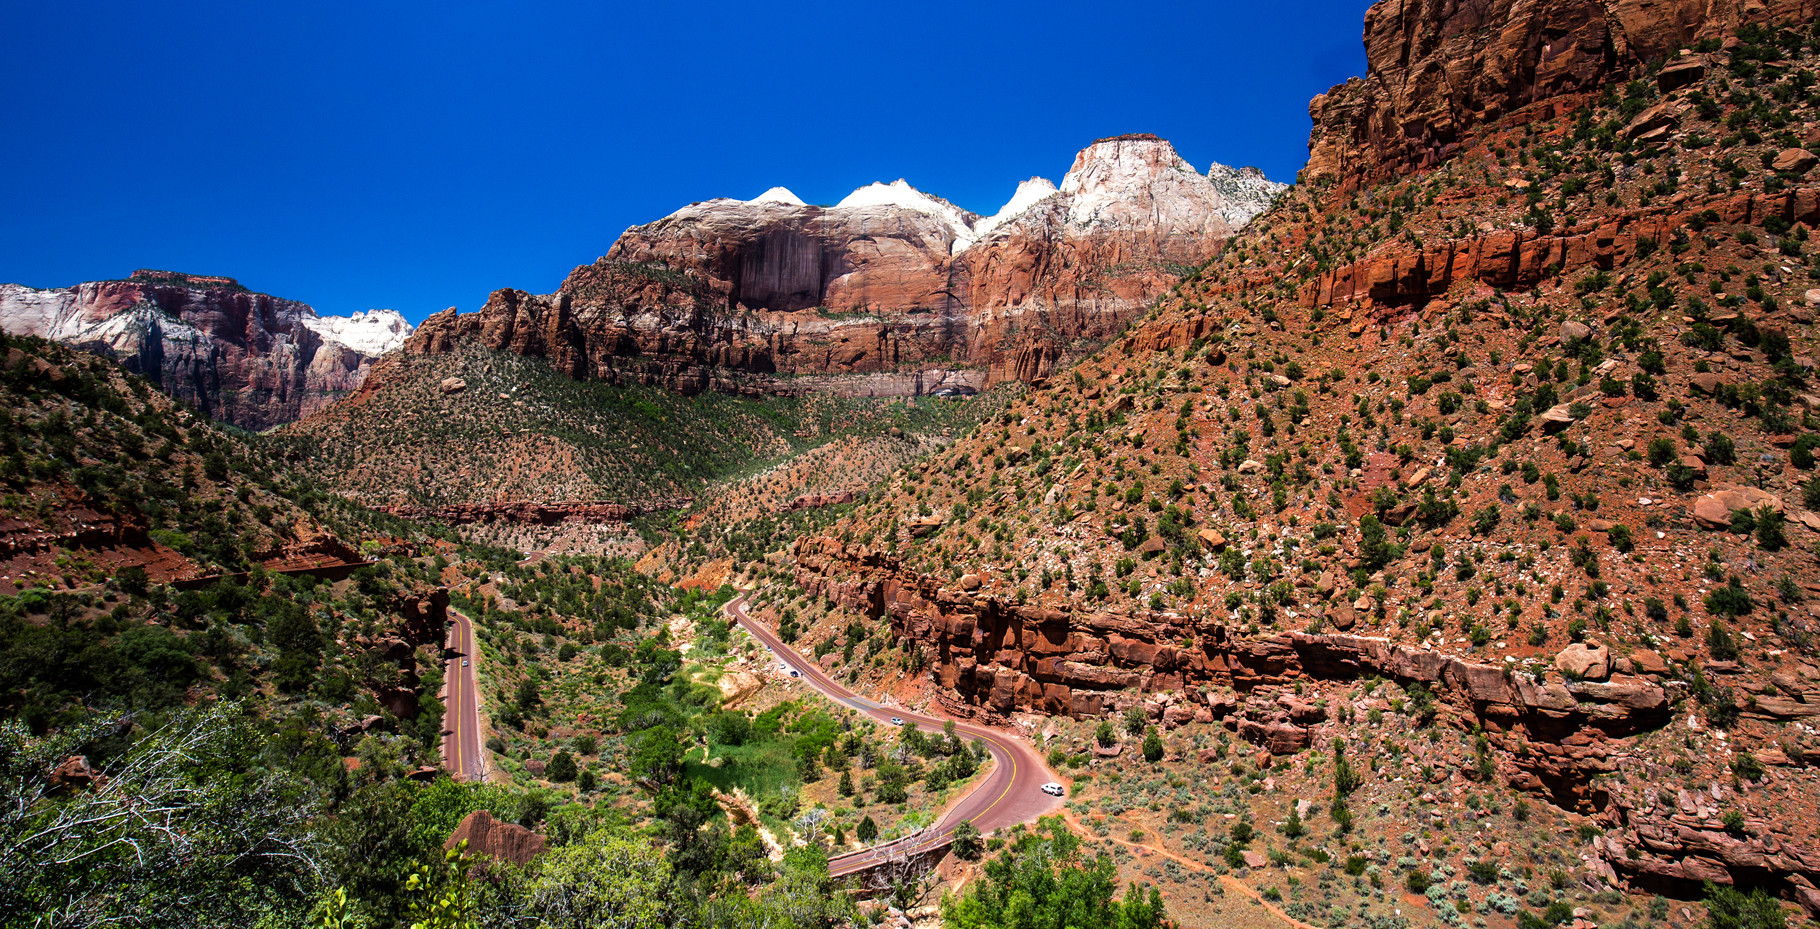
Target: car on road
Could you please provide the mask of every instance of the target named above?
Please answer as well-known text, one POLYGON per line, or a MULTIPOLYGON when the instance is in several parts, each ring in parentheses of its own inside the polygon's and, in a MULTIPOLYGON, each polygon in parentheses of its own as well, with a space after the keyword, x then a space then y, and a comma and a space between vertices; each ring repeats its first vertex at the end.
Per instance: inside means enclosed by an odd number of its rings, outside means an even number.
POLYGON ((467 668, 470 664, 470 660, 465 657, 462 661, 462 666, 467 668))
POLYGON ((1061 784, 1054 782, 1050 782, 1042 785, 1040 789, 1045 793, 1053 796, 1060 797, 1065 796, 1065 788, 1061 784))
POLYGON ((904 723, 904 719, 894 716, 890 720, 891 724, 895 726, 902 726, 904 723))

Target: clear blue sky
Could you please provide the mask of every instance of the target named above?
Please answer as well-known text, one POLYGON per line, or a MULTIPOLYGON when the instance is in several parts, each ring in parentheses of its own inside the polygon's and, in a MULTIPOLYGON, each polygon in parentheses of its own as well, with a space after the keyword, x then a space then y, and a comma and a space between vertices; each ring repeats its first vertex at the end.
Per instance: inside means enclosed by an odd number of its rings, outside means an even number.
POLYGON ((1076 151, 1095 138, 1127 132, 1157 132, 1193 164, 1255 165, 1287 182, 1306 160, 1308 98, 1364 70, 1361 36, 1365 0, 1217 3, 730 3, 216 2, 50 3, 0 0, 0 112, 8 133, 0 154, 0 281, 55 287, 150 267, 234 276, 251 288, 308 302, 325 314, 391 306, 415 321, 450 304, 470 312, 496 287, 552 291, 571 268, 603 254, 623 229, 712 196, 750 197, 783 184, 810 202, 832 203, 863 183, 901 178, 977 212, 994 212, 1029 175, 1060 180, 1076 151))

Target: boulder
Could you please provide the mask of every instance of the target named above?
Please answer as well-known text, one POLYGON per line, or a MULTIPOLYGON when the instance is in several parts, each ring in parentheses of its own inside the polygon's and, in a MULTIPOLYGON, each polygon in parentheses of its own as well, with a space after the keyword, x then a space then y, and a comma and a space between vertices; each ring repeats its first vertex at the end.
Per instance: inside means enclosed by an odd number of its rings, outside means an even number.
POLYGON ((923 538, 933 533, 940 528, 943 523, 943 518, 936 516, 914 518, 905 524, 912 538, 923 538))
POLYGON ((1539 418, 1544 430, 1548 432, 1557 432, 1573 424, 1576 420, 1572 412, 1570 403, 1562 403, 1554 406, 1543 413, 1539 418))
POLYGON ((1758 510, 1766 505, 1779 514, 1784 511, 1782 501, 1775 495, 1761 489, 1744 486, 1729 485, 1700 496, 1695 502, 1693 514, 1695 520, 1704 528, 1720 530, 1730 529, 1731 523, 1731 514, 1738 509, 1758 510))
POLYGON ((1610 675, 1611 668, 1610 651, 1604 646, 1588 646, 1583 643, 1572 643, 1557 654, 1554 664, 1564 675, 1583 680, 1602 680, 1610 675))
POLYGON ((1706 71, 1706 61, 1697 57, 1688 57, 1672 63, 1662 68, 1657 74, 1656 78, 1659 90, 1666 93, 1700 82, 1704 79, 1706 71))
POLYGON ((1592 332, 1589 326, 1581 322, 1573 320, 1569 320, 1562 323, 1560 327, 1560 337, 1563 342, 1583 341, 1591 336, 1592 332))
POLYGON ((1662 137, 1678 124, 1682 105, 1675 101, 1666 100, 1642 111, 1625 126, 1621 133, 1627 138, 1640 141, 1651 141, 1662 137))
POLYGON ((1290 720, 1296 724, 1305 726, 1321 722, 1326 719, 1325 709, 1314 701, 1292 694, 1286 694, 1278 698, 1277 705, 1282 708, 1290 720))
POLYGON ((1770 166, 1773 171, 1800 174, 1804 173, 1813 168, 1820 158, 1811 152, 1801 148, 1789 148, 1780 152, 1772 162, 1770 166))
POLYGON ((48 778, 51 787, 87 787, 97 778, 85 756, 75 755, 68 758, 53 769, 48 778))
POLYGON ((488 810, 476 810, 463 819, 444 845, 445 849, 452 849, 461 841, 468 841, 467 853, 513 863, 523 866, 545 851, 545 837, 519 825, 497 821, 488 810))
POLYGON ((464 379, 452 376, 443 379, 439 385, 439 392, 445 395, 448 395, 460 393, 466 390, 467 384, 464 379))
POLYGON ((1211 550, 1223 550, 1228 543, 1227 538, 1219 532, 1211 528, 1200 530, 1197 536, 1202 545, 1211 550))
POLYGON ((1336 628, 1343 630, 1351 629, 1356 623, 1357 615, 1351 604, 1342 601, 1333 606, 1326 614, 1336 628))

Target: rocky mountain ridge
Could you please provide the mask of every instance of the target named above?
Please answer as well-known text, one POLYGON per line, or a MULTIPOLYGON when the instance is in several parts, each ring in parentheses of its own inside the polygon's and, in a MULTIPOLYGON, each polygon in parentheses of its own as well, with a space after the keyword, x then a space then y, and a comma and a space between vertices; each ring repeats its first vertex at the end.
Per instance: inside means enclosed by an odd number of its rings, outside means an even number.
POLYGON ((66 288, 42 289, 0 283, 0 329, 13 334, 38 336, 109 356, 211 418, 252 430, 261 430, 305 417, 359 388, 373 359, 403 343, 413 328, 392 310, 370 310, 347 317, 321 317, 307 304, 249 291, 231 278, 142 270, 123 280, 87 282, 66 288))
MULTIPOLYGON (((1508 849, 1533 836, 1474 833, 1450 850, 1444 803, 1517 810, 1537 798, 1583 819, 1578 839, 1563 837, 1557 888, 1699 896, 1702 881, 1765 887, 1820 914, 1820 836, 1815 829, 1820 613, 1820 396, 1814 390, 1820 262, 1816 255, 1820 35, 1806 6, 1719 5, 1704 20, 1677 3, 1400 4, 1386 1, 1366 21, 1372 73, 1319 99, 1305 180, 1106 347, 1011 404, 996 420, 861 498, 825 528, 770 556, 786 611, 841 606, 804 636, 818 655, 853 647, 849 615, 889 621, 912 675, 881 671, 880 686, 918 687, 953 710, 1020 720, 1056 715, 1161 729, 1166 751, 1225 761, 1225 730, 1256 746, 1256 772, 1282 782, 1330 757, 1422 758, 1378 795, 1425 811, 1417 831, 1394 817, 1356 829, 1424 880, 1500 857, 1508 864, 1429 896, 1439 915, 1517 913, 1508 849), (1396 697, 1360 700, 1388 681, 1396 697)), ((1122 787, 1107 826, 1124 830, 1122 787)))
POLYGON ((817 375, 861 376, 843 393, 900 396, 952 385, 980 387, 1007 380, 1040 380, 1084 347, 1105 338, 1192 267, 1217 253, 1220 243, 1282 190, 1252 169, 1198 173, 1155 136, 1125 136, 1098 141, 1080 153, 1059 188, 1037 177, 1023 183, 999 213, 984 218, 899 182, 862 187, 834 207, 810 206, 782 187, 749 201, 718 199, 690 205, 656 222, 628 230, 601 261, 576 269, 553 295, 498 290, 476 314, 447 311, 428 318, 405 350, 421 354, 445 353, 466 338, 491 348, 544 357, 570 376, 658 385, 684 391, 793 392, 792 378, 817 375))

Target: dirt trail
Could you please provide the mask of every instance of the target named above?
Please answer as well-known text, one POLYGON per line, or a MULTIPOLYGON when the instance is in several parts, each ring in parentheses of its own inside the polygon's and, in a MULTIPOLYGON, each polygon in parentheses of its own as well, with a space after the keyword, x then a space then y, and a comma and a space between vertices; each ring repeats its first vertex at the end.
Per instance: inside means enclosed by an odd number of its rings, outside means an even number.
POLYGON ((784 859, 785 848, 772 831, 764 824, 750 800, 741 789, 736 788, 730 794, 714 789, 714 796, 735 825, 753 825, 766 848, 769 859, 774 863, 779 863, 784 859))
MULTIPOLYGON (((1218 878, 1225 887, 1256 902, 1273 915, 1294 929, 1324 929, 1295 919, 1271 902, 1266 900, 1255 890, 1229 875, 1217 874, 1218 878)), ((1193 870, 1204 873, 1214 873, 1212 868, 1177 855, 1157 846, 1106 836, 1109 840, 1119 845, 1144 851, 1176 862, 1193 870)), ((1101 839, 1080 821, 1072 811, 1064 809, 1061 814, 1068 826, 1085 839, 1096 841, 1101 839)))

